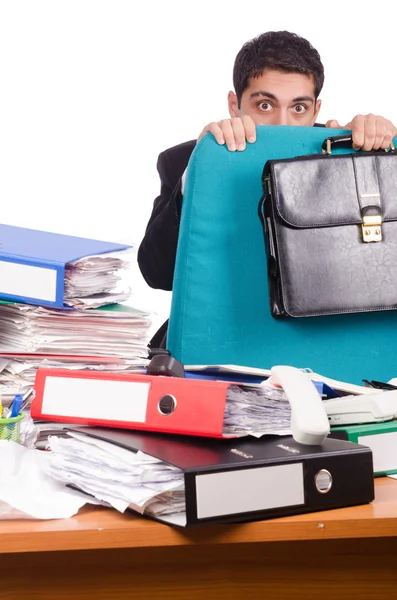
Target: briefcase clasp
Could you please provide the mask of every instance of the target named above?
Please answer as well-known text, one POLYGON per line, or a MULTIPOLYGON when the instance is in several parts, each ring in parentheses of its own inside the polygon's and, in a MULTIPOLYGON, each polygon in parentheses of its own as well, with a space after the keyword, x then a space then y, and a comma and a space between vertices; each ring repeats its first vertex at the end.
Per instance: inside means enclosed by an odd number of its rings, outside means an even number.
POLYGON ((382 219, 381 215, 363 215, 362 220, 362 230, 363 242, 378 242, 382 240, 382 228, 381 230, 382 219))

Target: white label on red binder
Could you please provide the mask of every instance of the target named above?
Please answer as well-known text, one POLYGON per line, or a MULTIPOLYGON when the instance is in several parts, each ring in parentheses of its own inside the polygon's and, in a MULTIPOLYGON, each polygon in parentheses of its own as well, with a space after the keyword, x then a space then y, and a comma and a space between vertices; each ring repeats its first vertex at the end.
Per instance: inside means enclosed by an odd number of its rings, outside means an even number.
POLYGON ((0 260, 0 277, 2 294, 37 299, 49 302, 55 302, 56 298, 56 293, 57 271, 52 268, 47 268, 36 266, 25 265, 17 263, 0 260))
POLYGON ((251 468, 197 475, 195 479, 196 483, 197 515, 198 519, 258 511, 283 507, 304 505, 303 463, 294 463, 285 465, 251 468))
POLYGON ((47 376, 45 380, 42 408, 42 415, 88 418, 111 421, 119 421, 145 423, 150 383, 129 381, 99 380, 84 378, 55 377, 47 376))

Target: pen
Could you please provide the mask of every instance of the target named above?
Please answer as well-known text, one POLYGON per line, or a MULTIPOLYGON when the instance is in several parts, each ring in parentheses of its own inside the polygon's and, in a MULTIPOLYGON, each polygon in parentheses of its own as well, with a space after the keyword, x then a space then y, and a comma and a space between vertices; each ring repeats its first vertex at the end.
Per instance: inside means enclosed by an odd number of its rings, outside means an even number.
POLYGON ((20 408, 20 411, 22 411, 29 403, 33 399, 35 395, 35 391, 34 388, 30 388, 23 396, 23 402, 20 408))
POLYGON ((369 381, 365 379, 362 380, 366 387, 372 387, 376 389, 392 390, 396 390, 397 386, 385 382, 381 382, 373 380, 369 381))
POLYGON ((8 418, 14 418, 18 416, 22 405, 23 399, 23 397, 19 394, 15 395, 15 396, 11 406, 11 409, 9 413, 8 418))

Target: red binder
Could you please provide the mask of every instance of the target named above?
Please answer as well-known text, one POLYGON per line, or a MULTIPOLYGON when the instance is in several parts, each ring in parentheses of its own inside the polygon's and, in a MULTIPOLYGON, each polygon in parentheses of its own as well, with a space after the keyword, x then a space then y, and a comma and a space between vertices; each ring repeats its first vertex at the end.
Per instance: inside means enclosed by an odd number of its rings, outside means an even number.
POLYGON ((126 373, 83 371, 53 368, 39 368, 36 373, 35 386, 35 396, 31 406, 31 416, 35 419, 65 423, 91 425, 107 427, 219 438, 230 438, 236 436, 223 434, 224 414, 228 388, 234 383, 214 380, 200 380, 126 373))

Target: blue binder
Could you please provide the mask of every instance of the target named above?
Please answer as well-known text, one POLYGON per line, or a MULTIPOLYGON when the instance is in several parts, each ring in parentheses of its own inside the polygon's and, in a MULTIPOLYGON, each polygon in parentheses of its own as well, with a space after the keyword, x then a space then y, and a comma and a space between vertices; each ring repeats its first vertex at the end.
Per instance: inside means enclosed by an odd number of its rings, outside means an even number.
POLYGON ((65 269, 66 264, 75 260, 92 255, 127 249, 128 245, 113 243, 42 231, 1 224, 0 229, 0 298, 13 301, 34 304, 56 308, 66 308, 64 304, 64 291, 65 269))
MULTIPOLYGON (((184 196, 167 345, 173 356, 185 364, 235 364, 269 369, 276 364, 287 364, 302 368, 310 368, 317 373, 340 380, 361 383, 362 377, 386 381, 397 374, 397 311, 282 320, 276 320, 271 316, 269 308, 266 259, 263 232, 258 215, 258 204, 262 194, 261 175, 267 159, 279 159, 321 152, 321 144, 325 137, 347 132, 322 128, 265 126, 257 128, 257 143, 247 146, 246 151, 232 153, 217 144, 212 136, 207 135, 196 148, 190 160, 184 196)), ((336 153, 349 152, 340 148, 336 153)))

